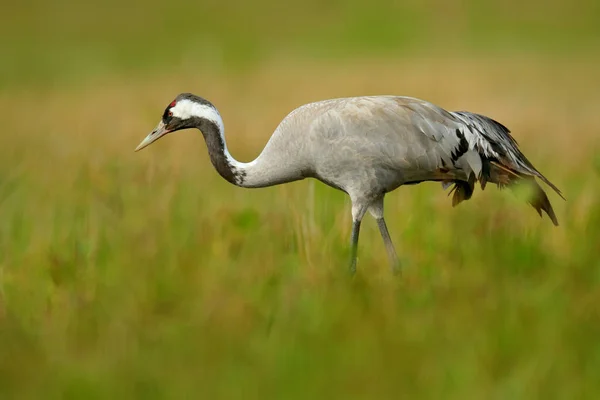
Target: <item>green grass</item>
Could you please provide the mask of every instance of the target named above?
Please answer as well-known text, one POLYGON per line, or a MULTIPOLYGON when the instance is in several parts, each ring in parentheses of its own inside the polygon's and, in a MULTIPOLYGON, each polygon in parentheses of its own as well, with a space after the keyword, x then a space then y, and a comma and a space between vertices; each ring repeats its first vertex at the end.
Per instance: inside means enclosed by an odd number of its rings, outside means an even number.
POLYGON ((109 398, 267 398, 596 399, 600 393, 600 210, 599 75, 596 57, 589 51, 598 40, 593 1, 537 7, 474 3, 444 9, 442 2, 373 5, 351 1, 320 6, 314 1, 292 6, 242 3, 195 4, 181 13, 178 1, 165 3, 112 2, 110 6, 49 3, 11 3, 0 27, 3 61, 0 66, 0 107, 4 114, 0 148, 0 399, 109 398), (256 156, 279 121, 292 109, 311 100, 352 95, 393 93, 424 98, 452 110, 465 109, 493 116, 511 129, 527 157, 566 194, 567 202, 548 192, 561 224, 557 229, 514 194, 491 186, 455 208, 437 183, 402 188, 386 197, 386 219, 406 269, 400 278, 390 275, 385 251, 375 223, 367 217, 361 231, 358 273, 353 279, 346 274, 351 215, 346 195, 312 180, 252 191, 231 186, 214 172, 198 132, 180 132, 136 154, 132 150, 156 123, 172 97, 187 90, 212 99, 224 116, 230 151, 242 161, 256 156), (208 48, 207 60, 197 54, 208 48))
POLYGON ((350 68, 341 74, 335 64, 301 68, 314 87, 285 78, 300 73, 295 67, 266 69, 250 76, 196 75, 178 71, 149 79, 113 80, 83 89, 7 93, 0 102, 8 116, 0 159, 0 392, 3 398, 338 398, 595 398, 600 391, 599 257, 600 215, 595 108, 600 102, 588 81, 599 82, 594 65, 561 62, 539 74, 540 63, 515 60, 514 64, 446 59, 350 68), (402 188, 386 198, 388 226, 407 267, 401 279, 390 275, 384 249, 373 221, 367 220, 361 233, 358 276, 347 276, 347 245, 350 228, 349 204, 343 194, 311 180, 260 190, 243 190, 227 184, 212 170, 198 133, 180 133, 136 154, 132 150, 154 124, 176 88, 186 86, 215 100, 225 117, 232 152, 244 160, 255 156, 284 112, 314 96, 379 91, 399 73, 403 77, 390 92, 419 93, 446 106, 490 113, 511 127, 529 158, 566 193, 567 203, 550 195, 562 226, 555 228, 512 193, 489 188, 455 209, 437 183, 402 188), (513 88, 503 83, 509 78, 531 82, 518 98, 535 100, 527 106, 512 102, 513 88), (449 76, 443 87, 428 79, 432 67, 441 63, 449 76), (576 111, 565 109, 564 97, 567 93, 586 105, 576 111), (457 89, 472 86, 468 98, 457 89))

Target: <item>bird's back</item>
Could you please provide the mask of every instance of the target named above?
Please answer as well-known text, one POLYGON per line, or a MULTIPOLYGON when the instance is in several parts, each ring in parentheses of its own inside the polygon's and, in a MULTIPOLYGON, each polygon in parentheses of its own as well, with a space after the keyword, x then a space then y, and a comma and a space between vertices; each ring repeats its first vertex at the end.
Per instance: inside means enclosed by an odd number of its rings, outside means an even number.
POLYGON ((298 159, 311 170, 315 177, 347 191, 349 185, 375 187, 379 190, 391 190, 404 182, 426 179, 439 163, 440 156, 432 151, 431 140, 422 130, 430 131, 442 135, 459 125, 451 115, 435 105, 415 98, 396 96, 366 96, 326 100, 304 105, 291 112, 280 124, 264 151, 284 149, 288 163, 298 159))

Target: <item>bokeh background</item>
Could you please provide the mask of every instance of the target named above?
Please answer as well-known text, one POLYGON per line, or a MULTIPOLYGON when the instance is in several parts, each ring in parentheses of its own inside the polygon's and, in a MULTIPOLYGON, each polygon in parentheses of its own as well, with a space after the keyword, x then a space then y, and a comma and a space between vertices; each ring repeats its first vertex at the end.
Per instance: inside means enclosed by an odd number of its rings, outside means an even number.
POLYGON ((600 391, 600 2, 592 0, 554 1, 257 1, 106 1, 25 0, 3 3, 0 18, 0 107, 3 117, 0 138, 0 397, 4 399, 188 398, 303 399, 308 398, 597 399, 600 391), (358 275, 352 279, 346 274, 351 217, 346 195, 311 180, 257 190, 239 189, 222 180, 210 165, 200 133, 179 132, 136 154, 133 149, 157 123, 165 107, 179 92, 191 91, 213 101, 223 114, 231 154, 246 162, 257 155, 280 120, 294 108, 309 101, 353 95, 394 94, 424 98, 450 110, 466 110, 486 114, 508 126, 531 161, 564 192, 567 202, 548 192, 562 226, 541 218, 516 194, 490 187, 454 209, 438 183, 401 188, 386 198, 386 214, 391 233, 406 267, 401 278, 391 277, 376 225, 367 217, 361 233, 358 275))

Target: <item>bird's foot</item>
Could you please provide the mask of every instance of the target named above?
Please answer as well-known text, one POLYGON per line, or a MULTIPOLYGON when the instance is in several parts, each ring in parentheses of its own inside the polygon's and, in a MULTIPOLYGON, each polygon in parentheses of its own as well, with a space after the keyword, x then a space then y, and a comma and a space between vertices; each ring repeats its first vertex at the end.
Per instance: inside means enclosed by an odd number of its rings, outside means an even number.
POLYGON ((390 265, 390 270, 392 274, 392 275, 397 276, 402 274, 402 265, 399 260, 394 260, 390 265))
POLYGON ((357 261, 355 258, 350 261, 349 270, 350 275, 352 276, 356 274, 357 266, 356 268, 357 262, 357 261))

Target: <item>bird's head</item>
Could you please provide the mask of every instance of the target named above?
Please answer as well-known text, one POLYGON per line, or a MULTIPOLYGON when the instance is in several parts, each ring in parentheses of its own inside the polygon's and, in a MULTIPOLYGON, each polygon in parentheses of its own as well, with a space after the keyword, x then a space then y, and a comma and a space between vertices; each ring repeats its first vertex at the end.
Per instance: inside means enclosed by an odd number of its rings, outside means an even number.
POLYGON ((223 123, 219 113, 215 107, 207 100, 198 96, 188 93, 182 93, 175 98, 165 109, 161 120, 152 132, 146 136, 134 151, 138 151, 146 147, 167 134, 179 130, 191 128, 198 128, 202 130, 204 124, 209 123, 215 126, 222 132, 223 128, 223 123))

